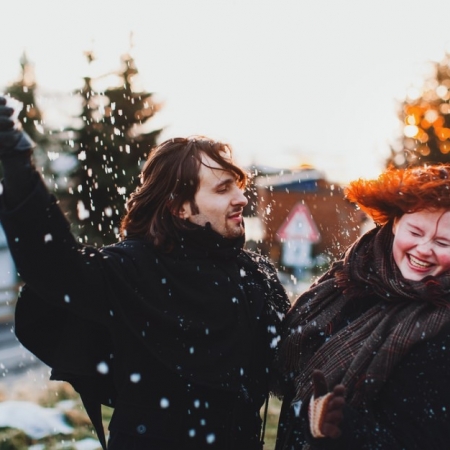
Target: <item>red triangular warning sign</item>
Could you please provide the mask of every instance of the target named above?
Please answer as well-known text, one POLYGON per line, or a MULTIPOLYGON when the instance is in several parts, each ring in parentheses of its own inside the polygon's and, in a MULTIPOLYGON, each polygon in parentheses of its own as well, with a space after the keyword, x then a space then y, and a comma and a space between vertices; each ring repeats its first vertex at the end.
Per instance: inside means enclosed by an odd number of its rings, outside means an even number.
POLYGON ((288 240, 305 240, 315 244, 320 241, 320 234, 309 210, 306 205, 299 203, 293 207, 285 221, 279 229, 276 234, 279 239, 288 240))

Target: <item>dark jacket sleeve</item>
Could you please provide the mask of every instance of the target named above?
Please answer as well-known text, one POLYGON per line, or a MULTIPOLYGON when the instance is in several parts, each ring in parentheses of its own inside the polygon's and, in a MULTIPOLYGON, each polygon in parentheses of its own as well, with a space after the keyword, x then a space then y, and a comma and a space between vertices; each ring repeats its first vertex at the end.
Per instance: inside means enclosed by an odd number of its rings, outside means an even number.
POLYGON ((23 202, 12 210, 7 209, 4 205, 0 205, 0 218, 16 268, 21 277, 38 295, 51 303, 84 313, 89 312, 90 316, 106 316, 106 280, 104 255, 97 249, 79 244, 71 233, 69 224, 59 207, 56 200, 48 191, 41 177, 37 173, 34 188, 23 202))

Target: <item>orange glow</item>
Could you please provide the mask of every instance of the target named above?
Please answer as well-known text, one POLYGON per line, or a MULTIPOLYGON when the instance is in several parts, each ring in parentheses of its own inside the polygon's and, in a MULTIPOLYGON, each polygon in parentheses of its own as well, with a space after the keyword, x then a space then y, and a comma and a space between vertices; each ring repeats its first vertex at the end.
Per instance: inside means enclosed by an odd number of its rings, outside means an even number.
POLYGON ((450 105, 448 103, 444 103, 440 105, 440 112, 443 114, 450 114, 450 105))
POLYGON ((427 156, 429 155, 431 151, 429 147, 426 145, 422 145, 418 148, 418 152, 423 156, 427 156))
POLYGON ((444 126, 444 118, 441 116, 440 116, 434 121, 433 125, 435 129, 436 129, 440 128, 444 126))
POLYGON ((423 109, 421 106, 415 105, 406 105, 405 109, 405 113, 409 116, 409 115, 416 116, 421 116, 423 113, 423 109))
POLYGON ((419 141, 423 144, 427 142, 428 142, 429 138, 428 134, 423 130, 421 129, 419 129, 419 131, 416 137, 419 141))
POLYGON ((435 131, 436 135, 441 141, 445 141, 448 139, 450 139, 450 129, 445 127, 439 128, 435 127, 435 131))
POLYGON ((439 143, 439 148, 442 154, 448 154, 450 151, 450 142, 448 141, 443 142, 439 143))

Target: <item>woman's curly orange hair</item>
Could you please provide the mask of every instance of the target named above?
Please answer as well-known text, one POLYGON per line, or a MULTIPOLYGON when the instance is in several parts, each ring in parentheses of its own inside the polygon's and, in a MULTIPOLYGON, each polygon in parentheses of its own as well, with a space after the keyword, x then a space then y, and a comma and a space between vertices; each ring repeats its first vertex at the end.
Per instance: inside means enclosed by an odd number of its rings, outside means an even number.
POLYGON ((351 182, 345 190, 345 195, 348 200, 355 203, 373 219, 375 223, 382 225, 393 219, 406 213, 410 213, 425 209, 450 209, 450 164, 439 164, 401 169, 389 168, 376 179, 369 180, 359 179, 351 182))

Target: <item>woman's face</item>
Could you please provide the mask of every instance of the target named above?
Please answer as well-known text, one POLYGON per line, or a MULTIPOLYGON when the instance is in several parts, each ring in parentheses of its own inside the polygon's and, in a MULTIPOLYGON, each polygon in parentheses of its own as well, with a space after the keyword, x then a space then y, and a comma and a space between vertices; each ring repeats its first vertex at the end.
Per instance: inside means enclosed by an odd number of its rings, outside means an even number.
POLYGON ((409 214, 405 214, 394 221, 393 230, 394 235, 393 250, 393 257, 404 278, 416 281, 430 275, 436 276, 450 270, 450 210, 424 210, 409 214))

